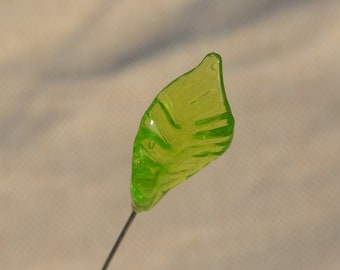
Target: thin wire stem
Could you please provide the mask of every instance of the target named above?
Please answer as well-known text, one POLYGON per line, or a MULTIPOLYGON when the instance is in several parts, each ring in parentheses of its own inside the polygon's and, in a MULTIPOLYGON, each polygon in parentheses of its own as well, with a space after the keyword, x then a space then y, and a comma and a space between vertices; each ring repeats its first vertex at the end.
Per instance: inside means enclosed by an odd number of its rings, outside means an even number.
POLYGON ((118 238, 115 243, 103 266, 101 270, 105 270, 109 268, 108 267, 113 257, 119 246, 127 231, 134 219, 136 215, 136 212, 132 211, 132 212, 129 217, 118 238))

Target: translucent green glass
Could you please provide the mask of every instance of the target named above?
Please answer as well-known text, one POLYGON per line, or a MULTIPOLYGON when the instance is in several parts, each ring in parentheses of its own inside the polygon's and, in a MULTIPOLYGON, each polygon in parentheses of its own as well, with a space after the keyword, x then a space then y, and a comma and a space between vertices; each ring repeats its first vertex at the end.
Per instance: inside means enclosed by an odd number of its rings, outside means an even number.
POLYGON ((222 154, 228 149, 233 137, 234 120, 225 93, 222 74, 222 59, 217 53, 209 53, 197 67, 181 76, 164 88, 156 97, 143 116, 134 142, 133 151, 132 176, 131 186, 132 206, 135 212, 149 210, 173 187, 182 182, 222 154))

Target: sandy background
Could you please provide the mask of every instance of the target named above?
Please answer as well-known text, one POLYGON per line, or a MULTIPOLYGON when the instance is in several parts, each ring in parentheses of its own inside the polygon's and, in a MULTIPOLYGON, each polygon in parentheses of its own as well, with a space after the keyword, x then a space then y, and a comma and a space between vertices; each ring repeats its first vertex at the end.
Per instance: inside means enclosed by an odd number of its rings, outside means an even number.
POLYGON ((235 137, 230 150, 221 158, 166 195, 152 211, 138 215, 109 269, 172 269, 303 270, 340 270, 340 14, 340 1, 321 1, 237 0, 231 1, 176 0, 172 1, 92 0, 26 0, 28 1, 0 1, 0 269, 100 269, 112 245, 131 211, 129 189, 132 145, 141 116, 156 94, 173 79, 197 65, 208 52, 217 51, 224 58, 224 77, 228 96, 236 121, 235 137))

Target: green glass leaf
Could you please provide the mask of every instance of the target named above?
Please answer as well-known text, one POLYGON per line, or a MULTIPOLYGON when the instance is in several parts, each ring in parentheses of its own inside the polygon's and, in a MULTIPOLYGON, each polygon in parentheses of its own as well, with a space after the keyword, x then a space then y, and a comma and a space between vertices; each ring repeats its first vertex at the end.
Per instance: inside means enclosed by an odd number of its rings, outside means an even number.
POLYGON ((209 53, 197 67, 181 76, 164 88, 155 98, 143 116, 134 142, 133 151, 132 177, 131 186, 132 206, 134 211, 138 212, 151 209, 170 189, 182 182, 222 154, 228 149, 233 137, 234 120, 225 93, 222 74, 222 59, 217 53, 209 53))

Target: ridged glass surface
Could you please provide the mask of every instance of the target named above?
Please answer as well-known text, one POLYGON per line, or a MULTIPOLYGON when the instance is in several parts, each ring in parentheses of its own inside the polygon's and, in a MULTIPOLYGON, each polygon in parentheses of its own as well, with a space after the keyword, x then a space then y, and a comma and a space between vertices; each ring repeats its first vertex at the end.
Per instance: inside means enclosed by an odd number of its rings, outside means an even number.
POLYGON ((143 116, 134 142, 133 154, 131 192, 133 210, 137 212, 148 210, 154 206, 166 192, 192 175, 225 152, 231 143, 233 135, 234 121, 225 93, 222 75, 222 59, 217 53, 209 53, 197 67, 181 76, 164 88, 156 97, 143 116))

